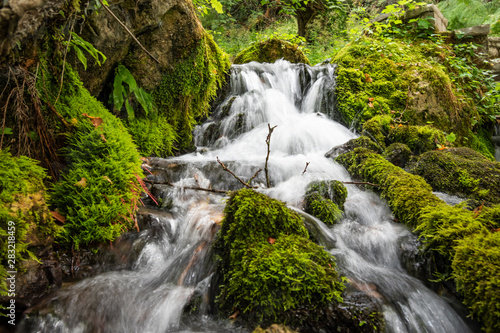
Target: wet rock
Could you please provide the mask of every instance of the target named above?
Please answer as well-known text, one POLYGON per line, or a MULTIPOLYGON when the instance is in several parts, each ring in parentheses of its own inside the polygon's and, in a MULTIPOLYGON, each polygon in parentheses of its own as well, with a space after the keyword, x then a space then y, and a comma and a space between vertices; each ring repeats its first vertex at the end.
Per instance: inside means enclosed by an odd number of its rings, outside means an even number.
POLYGON ((334 159, 338 156, 345 153, 349 152, 355 149, 360 147, 369 149, 379 153, 380 147, 367 136, 361 136, 358 138, 349 140, 349 141, 341 145, 334 147, 328 151, 325 155, 325 157, 334 159))

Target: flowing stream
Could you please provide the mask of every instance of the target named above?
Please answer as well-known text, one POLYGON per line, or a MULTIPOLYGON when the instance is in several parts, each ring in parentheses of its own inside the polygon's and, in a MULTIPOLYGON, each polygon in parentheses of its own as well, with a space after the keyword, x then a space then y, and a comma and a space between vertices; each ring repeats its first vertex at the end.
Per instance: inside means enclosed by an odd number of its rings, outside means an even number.
MULTIPOLYGON (((335 65, 326 64, 313 67, 280 61, 273 64, 252 63, 232 66, 230 92, 208 121, 198 127, 195 132, 197 152, 170 159, 150 158, 153 174, 149 178, 158 181, 168 180, 179 186, 198 186, 226 190, 241 187, 237 180, 223 170, 217 162, 217 157, 236 174, 247 181, 258 169, 263 168, 267 152, 266 139, 270 126, 277 126, 272 134, 270 146, 269 171, 272 187, 266 190, 264 172, 259 173, 254 182, 260 186, 259 191, 283 201, 300 212, 306 187, 313 180, 350 180, 347 170, 323 155, 330 149, 356 137, 355 133, 332 119, 336 119, 334 108, 335 65), (307 171, 303 173, 308 161, 307 171)), ((27 332, 247 332, 227 321, 213 319, 209 314, 213 305, 214 267, 211 244, 224 207, 224 198, 219 194, 155 185, 153 191, 169 209, 169 213, 149 214, 149 227, 134 235, 132 246, 138 252, 125 268, 114 269, 63 288, 52 295, 36 314, 28 315, 18 330, 27 332), (196 303, 196 312, 185 311, 192 308, 196 303)), ((387 332, 471 332, 466 323, 445 300, 406 273, 401 264, 401 248, 418 242, 405 226, 394 222, 387 204, 371 191, 364 191, 353 185, 347 185, 348 194, 343 221, 331 228, 313 217, 303 214, 316 231, 318 240, 336 257, 339 268, 355 287, 383 304, 387 332)))

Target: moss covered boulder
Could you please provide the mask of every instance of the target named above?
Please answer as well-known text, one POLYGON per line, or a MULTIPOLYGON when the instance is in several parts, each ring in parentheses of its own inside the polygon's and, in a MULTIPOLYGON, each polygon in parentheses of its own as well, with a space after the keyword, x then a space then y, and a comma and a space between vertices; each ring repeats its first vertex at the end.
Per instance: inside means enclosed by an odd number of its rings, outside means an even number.
POLYGON ((292 63, 301 63, 310 64, 308 59, 298 45, 285 41, 273 38, 260 42, 256 42, 247 48, 238 53, 233 61, 234 64, 244 64, 253 61, 260 62, 273 63, 277 60, 282 58, 292 63))
POLYGON ((223 277, 223 284, 219 298, 219 305, 222 311, 228 315, 238 311, 242 317, 257 324, 286 323, 296 326, 302 325, 312 317, 328 308, 329 304, 342 302, 341 296, 344 286, 342 279, 337 271, 333 256, 308 239, 308 234, 299 215, 286 207, 284 203, 248 189, 244 189, 232 194, 225 208, 225 216, 214 247, 220 259, 219 270, 223 277))
POLYGON ((456 67, 459 62, 464 68, 470 65, 461 62, 464 58, 457 57, 450 45, 436 44, 427 40, 420 40, 416 42, 394 39, 388 42, 374 38, 365 37, 347 45, 334 57, 333 62, 338 63, 336 92, 338 109, 344 123, 349 125, 353 123, 360 127, 368 120, 376 116, 389 116, 399 124, 414 125, 425 125, 430 124, 442 132, 457 134, 457 143, 478 150, 491 159, 493 155, 490 140, 477 124, 491 123, 490 114, 496 106, 487 106, 492 109, 486 112, 482 111, 481 99, 476 100, 474 94, 456 85, 460 78, 456 72, 456 67))
POLYGON ((308 213, 318 218, 327 224, 332 225, 338 222, 342 216, 342 212, 344 209, 344 204, 347 197, 347 190, 341 181, 333 180, 331 181, 315 181, 309 184, 306 190, 304 202, 304 210, 308 213))
POLYGON ((16 293, 16 309, 21 311, 34 304, 36 300, 48 293, 51 287, 61 282, 53 268, 54 257, 51 263, 44 261, 48 258, 36 257, 41 253, 48 254, 52 253, 52 244, 60 229, 54 222, 47 204, 49 197, 43 181, 48 178, 46 171, 38 165, 38 162, 23 156, 19 157, 13 157, 7 152, 0 149, 0 295, 0 304, 8 305, 10 297, 5 297, 10 293, 16 293), (10 287, 6 283, 7 271, 17 271, 14 291, 9 291, 10 287))
POLYGON ((468 148, 454 148, 450 149, 429 151, 421 155, 416 162, 411 165, 410 170, 413 174, 422 176, 435 190, 457 195, 467 198, 473 199, 480 204, 484 202, 490 205, 500 203, 500 163, 490 161, 482 155, 468 148))

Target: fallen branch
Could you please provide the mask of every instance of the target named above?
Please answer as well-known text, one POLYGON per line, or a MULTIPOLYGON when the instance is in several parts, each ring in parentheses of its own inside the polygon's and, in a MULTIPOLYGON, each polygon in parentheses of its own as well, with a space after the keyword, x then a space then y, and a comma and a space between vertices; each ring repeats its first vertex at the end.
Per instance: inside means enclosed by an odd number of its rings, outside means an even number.
POLYGON ((172 187, 176 187, 181 189, 185 189, 202 191, 216 193, 222 194, 226 194, 228 191, 206 188, 190 186, 179 186, 175 185, 170 182, 167 181, 163 182, 156 182, 149 180, 145 179, 142 181, 152 184, 167 185, 172 187))
POLYGON ((257 175, 259 175, 257 174, 263 170, 261 169, 259 169, 248 181, 247 183, 250 184, 254 178, 256 178, 257 175))
POLYGON ((144 51, 155 61, 160 65, 160 61, 155 58, 139 41, 133 34, 125 25, 109 8, 109 7, 104 4, 102 0, 98 0, 105 9, 127 32, 141 48, 144 51))
POLYGON ((343 184, 347 184, 364 185, 368 185, 376 187, 379 187, 379 185, 367 182, 342 182, 343 184))
POLYGON ((306 162, 305 168, 302 173, 302 176, 307 170, 307 168, 310 163, 311 162, 306 162))
POLYGON ((265 163, 265 169, 266 183, 268 188, 270 188, 271 187, 269 177, 268 167, 268 163, 270 152, 270 141, 272 133, 277 126, 278 125, 271 127, 269 123, 268 122, 268 127, 269 131, 268 135, 266 139, 267 149, 267 153, 265 163))
POLYGON ((246 187, 249 188, 258 188, 255 186, 256 187, 249 185, 251 184, 246 183, 240 178, 236 175, 229 169, 219 160, 218 155, 217 158, 217 162, 222 166, 223 170, 228 172, 241 183, 246 187))

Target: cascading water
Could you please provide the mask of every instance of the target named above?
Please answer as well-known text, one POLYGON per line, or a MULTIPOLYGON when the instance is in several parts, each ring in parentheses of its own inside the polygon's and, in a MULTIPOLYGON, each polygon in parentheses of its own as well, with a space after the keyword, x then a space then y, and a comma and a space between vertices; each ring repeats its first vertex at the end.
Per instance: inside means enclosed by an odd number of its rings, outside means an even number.
MULTIPOLYGON (((272 197, 285 201, 295 209, 300 210, 306 186, 313 180, 350 180, 344 168, 324 156, 330 148, 344 143, 356 135, 332 119, 337 115, 320 113, 332 111, 335 66, 327 64, 313 67, 293 64, 281 60, 273 64, 254 63, 232 66, 231 92, 214 113, 218 121, 209 121, 198 127, 195 133, 198 152, 171 159, 150 158, 150 164, 155 171, 151 178, 157 181, 168 180, 179 186, 199 186, 226 190, 239 188, 239 183, 218 165, 217 157, 245 181, 263 167, 267 152, 266 139, 269 125, 278 127, 273 132, 270 147, 269 172, 273 188, 265 189, 263 185, 259 190, 272 197)), ((227 322, 212 319, 207 315, 213 286, 214 261, 211 255, 211 246, 215 230, 222 217, 224 202, 222 195, 155 185, 163 202, 169 202, 171 215, 157 216, 154 225, 138 234, 134 244, 144 244, 130 268, 108 272, 82 281, 55 293, 38 315, 30 315, 23 322, 21 332, 229 332, 246 331, 227 322), (183 310, 197 296, 200 308, 194 317, 183 310)), ((448 303, 405 272, 400 263, 400 248, 405 239, 416 240, 405 226, 393 222, 388 206, 373 193, 348 184, 348 196, 343 220, 332 228, 303 213, 318 234, 317 238, 337 259, 339 268, 355 287, 383 303, 387 332, 470 332, 469 328, 448 303)), ((262 171, 254 182, 265 184, 262 171)))

